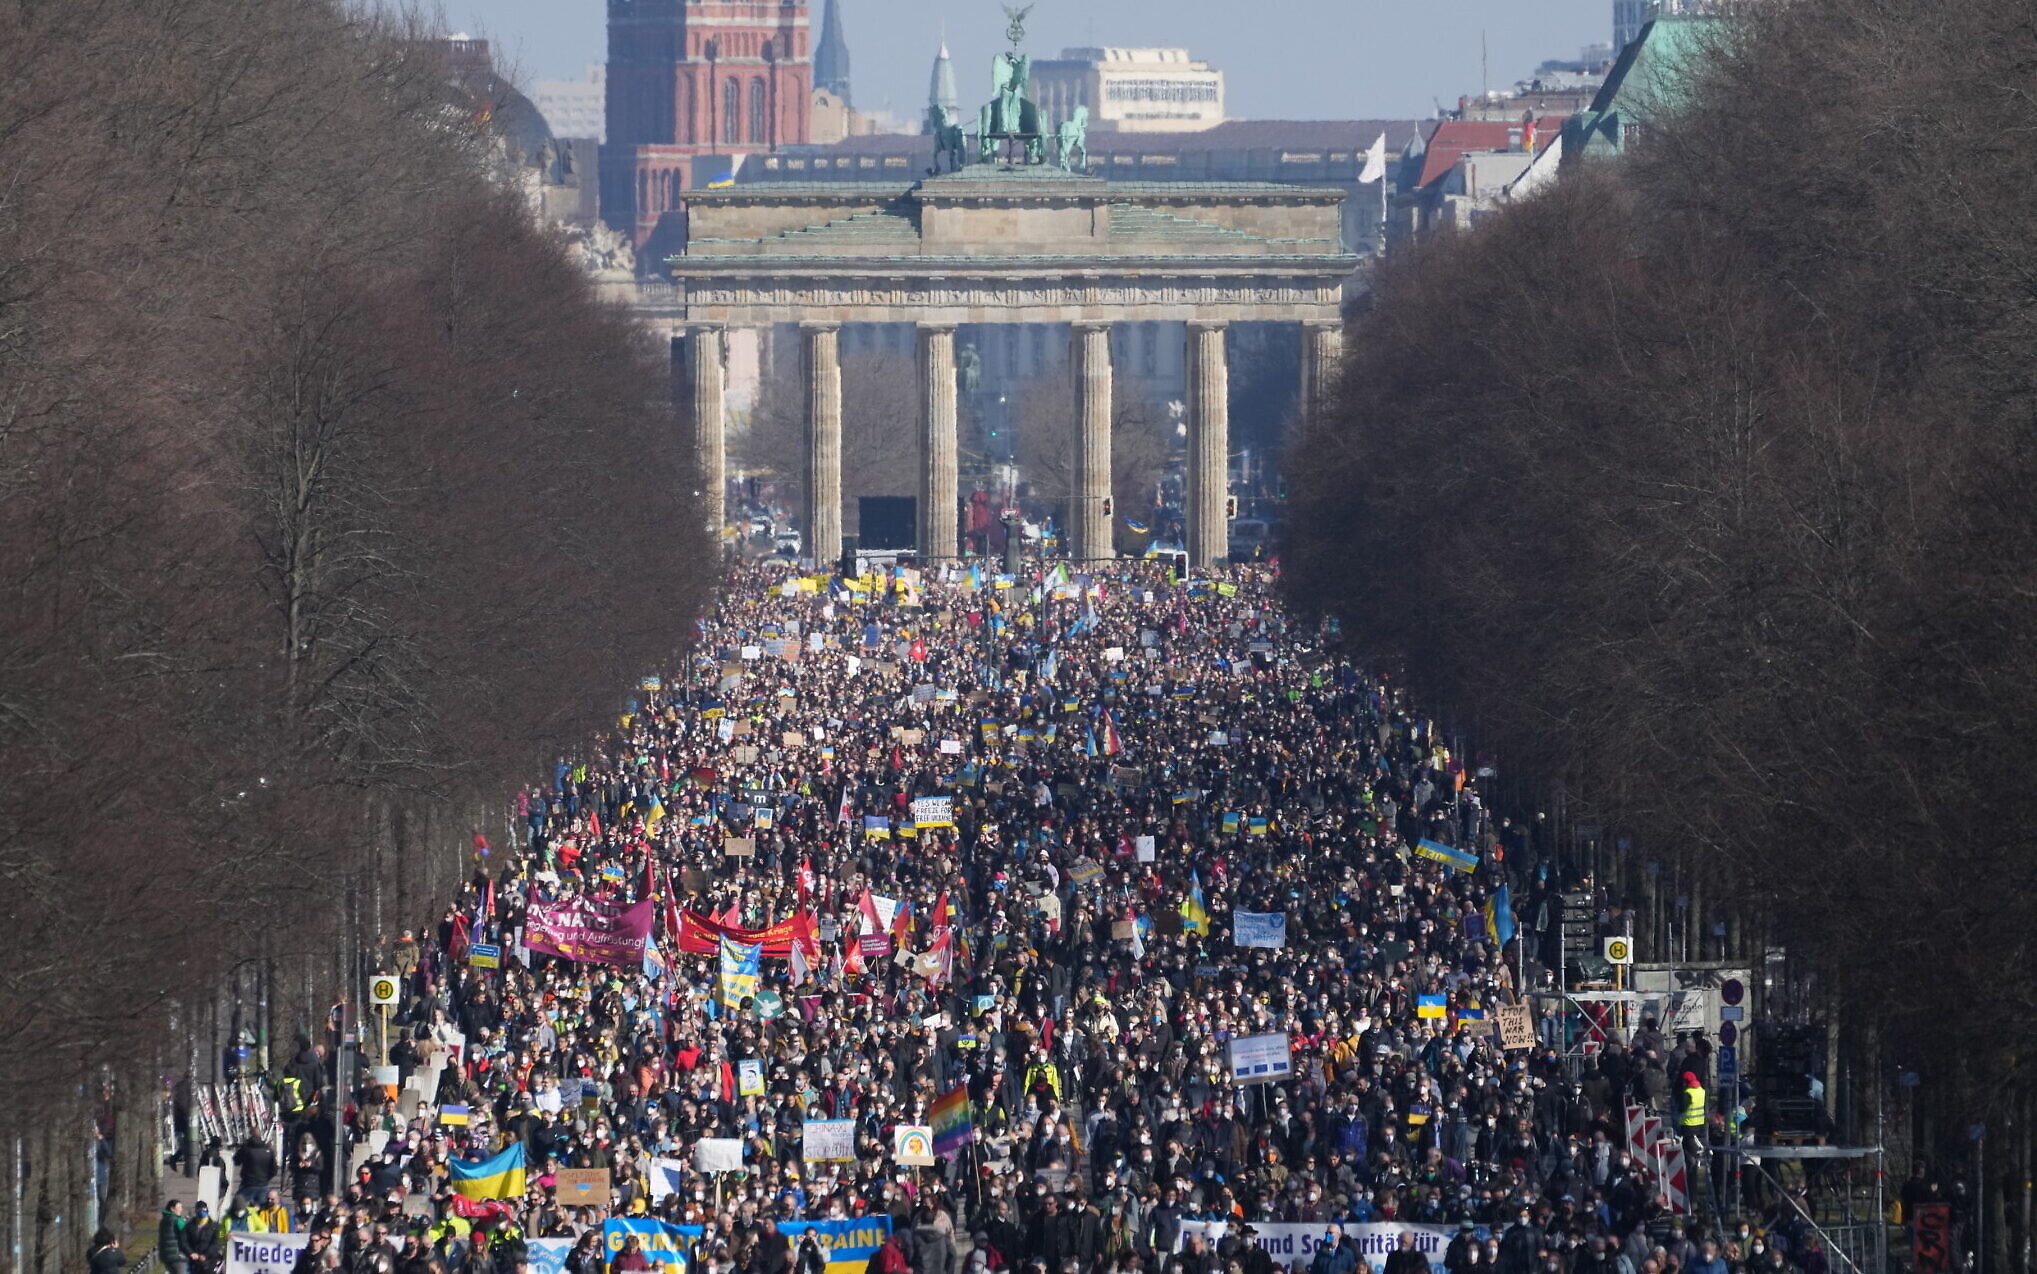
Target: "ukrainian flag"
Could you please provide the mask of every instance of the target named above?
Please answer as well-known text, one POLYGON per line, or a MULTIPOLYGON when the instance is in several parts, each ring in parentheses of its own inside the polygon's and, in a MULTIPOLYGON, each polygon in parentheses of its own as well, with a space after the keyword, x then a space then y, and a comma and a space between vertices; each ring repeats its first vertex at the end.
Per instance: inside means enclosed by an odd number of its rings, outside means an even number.
POLYGON ((1511 913, 1510 896, 1508 886, 1502 883, 1485 905, 1484 912, 1487 934, 1496 945, 1503 946, 1512 940, 1516 932, 1514 919, 1511 913))
POLYGON ((658 824, 666 815, 666 811, 658 797, 653 796, 645 822, 646 830, 655 832, 658 824))
POLYGON ((711 189, 719 189, 733 187, 736 183, 737 175, 744 161, 744 155, 732 155, 724 161, 725 166, 719 169, 710 169, 706 185, 711 189))
POLYGON ((1421 995, 1417 997, 1417 1014, 1419 1019, 1444 1019, 1447 1015, 1447 996, 1439 995, 1421 995))
POLYGON ((721 1002, 729 1008, 739 1008, 745 999, 754 999, 759 990, 761 943, 739 943, 724 935, 720 939, 721 1002))
POLYGON ((1186 931, 1208 936, 1210 930, 1210 922, 1199 880, 1199 873, 1192 873, 1192 885, 1189 898, 1181 904, 1180 910, 1186 931))
POLYGON ((526 1189, 526 1157, 522 1142, 516 1142, 494 1156, 478 1162, 449 1161, 447 1165, 449 1184, 455 1193, 470 1200, 505 1199, 521 1197, 526 1189))
POLYGON ((447 1104, 440 1107, 439 1124, 451 1126, 469 1126, 471 1121, 470 1107, 463 1104, 447 1104))

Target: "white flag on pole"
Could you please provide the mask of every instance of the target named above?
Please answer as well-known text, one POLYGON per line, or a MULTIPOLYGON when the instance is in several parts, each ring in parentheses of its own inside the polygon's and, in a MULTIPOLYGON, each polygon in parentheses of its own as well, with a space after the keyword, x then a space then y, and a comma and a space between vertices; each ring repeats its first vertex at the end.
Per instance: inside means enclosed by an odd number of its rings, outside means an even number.
POLYGON ((1382 131, 1366 153, 1365 165, 1358 178, 1359 183, 1369 183, 1383 179, 1386 171, 1385 137, 1382 131))

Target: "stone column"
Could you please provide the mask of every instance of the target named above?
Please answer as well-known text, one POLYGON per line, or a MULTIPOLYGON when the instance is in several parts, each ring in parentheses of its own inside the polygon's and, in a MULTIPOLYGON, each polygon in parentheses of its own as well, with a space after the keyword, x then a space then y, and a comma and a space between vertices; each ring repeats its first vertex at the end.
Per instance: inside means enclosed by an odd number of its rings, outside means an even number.
POLYGON ((918 547, 922 557, 950 557, 959 552, 958 513, 957 381, 954 326, 922 325, 917 328, 918 361, 921 378, 921 438, 923 461, 917 512, 918 547))
POLYGON ((1077 408, 1073 505, 1071 510, 1072 556, 1078 559, 1114 557, 1112 518, 1104 514, 1104 506, 1112 491, 1112 434, 1113 378, 1109 324, 1087 323, 1073 326, 1077 408))
POLYGON ((1300 402, 1301 423, 1306 427, 1319 423, 1322 411, 1335 384, 1341 362, 1344 332, 1340 323, 1303 323, 1302 328, 1300 402))
POLYGON ((832 323, 801 324, 805 381, 805 406, 809 449, 804 550, 819 569, 826 569, 840 557, 842 546, 842 497, 841 493, 842 409, 839 357, 839 325, 832 323))
POLYGON ((1228 550, 1228 520, 1225 507, 1228 490, 1228 379, 1225 339, 1226 325, 1220 322, 1192 322, 1187 325, 1189 416, 1187 495, 1187 549, 1192 566, 1209 565, 1224 557, 1228 550))
POLYGON ((725 524, 726 461, 725 456, 725 369, 724 330, 718 325, 695 326, 687 335, 687 366, 691 387, 691 410, 694 453, 701 488, 703 511, 708 532, 720 545, 725 524))

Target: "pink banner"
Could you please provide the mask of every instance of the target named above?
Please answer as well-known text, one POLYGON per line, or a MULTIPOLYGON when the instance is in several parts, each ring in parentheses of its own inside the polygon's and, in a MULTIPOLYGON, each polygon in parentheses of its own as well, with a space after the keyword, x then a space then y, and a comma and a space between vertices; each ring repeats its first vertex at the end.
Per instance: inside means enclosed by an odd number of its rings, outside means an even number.
POLYGON ((653 921, 654 903, 649 900, 630 905, 577 898, 554 903, 534 903, 528 908, 525 942, 531 951, 566 957, 574 960, 628 966, 641 965, 653 921))

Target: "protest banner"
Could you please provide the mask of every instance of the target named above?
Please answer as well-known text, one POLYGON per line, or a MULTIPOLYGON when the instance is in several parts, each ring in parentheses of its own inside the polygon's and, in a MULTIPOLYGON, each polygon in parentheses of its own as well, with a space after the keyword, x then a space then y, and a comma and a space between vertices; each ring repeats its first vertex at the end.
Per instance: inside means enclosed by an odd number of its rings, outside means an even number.
POLYGON ((637 967, 643 964, 644 948, 653 923, 654 904, 648 900, 629 905, 588 898, 577 898, 559 902, 530 904, 527 914, 525 944, 530 950, 574 960, 637 967))
MULTIPOLYGON (((891 1217, 879 1213, 866 1217, 819 1221, 777 1221, 778 1232, 786 1237, 796 1252, 805 1235, 811 1233, 827 1258, 826 1274, 865 1274, 870 1260, 892 1232, 891 1217)), ((685 1241, 696 1240, 704 1234, 703 1227, 695 1224, 670 1227, 685 1241)))
POLYGON ((808 1162, 851 1162, 855 1159, 854 1146, 855 1121, 847 1119, 821 1120, 808 1118, 802 1122, 802 1158, 808 1162))
POLYGON ((724 857, 735 858, 751 858, 755 856, 756 846, 754 837, 724 837, 724 857))
POLYGON ((225 1235, 227 1249, 225 1274, 289 1274, 309 1241, 307 1233, 269 1233, 261 1234, 232 1232, 225 1235))
POLYGON ((525 1246, 528 1254, 530 1274, 564 1274, 564 1264, 576 1241, 568 1238, 526 1239, 525 1246))
POLYGON ((703 1173, 734 1172, 742 1170, 744 1161, 744 1144, 741 1138, 709 1138, 705 1137, 695 1143, 695 1168, 703 1173))
MULTIPOLYGON (((1356 1255, 1376 1269, 1382 1268, 1386 1257, 1398 1247, 1402 1233, 1413 1235, 1415 1249, 1428 1261, 1432 1274, 1443 1274, 1442 1258, 1456 1230, 1452 1227, 1404 1222, 1378 1222, 1374 1223, 1345 1223, 1338 1227, 1355 1248, 1356 1255)), ((1323 1223, 1253 1222, 1254 1243, 1270 1256, 1276 1269, 1285 1269, 1298 1262, 1304 1265, 1311 1263, 1317 1249, 1329 1236, 1329 1226, 1323 1223)), ((1176 1251, 1191 1235, 1200 1234, 1211 1248, 1228 1232, 1226 1221, 1183 1221, 1176 1251)))
POLYGON ((612 1218, 604 1222, 602 1229, 603 1245, 610 1265, 622 1251, 628 1237, 635 1234, 652 1270, 662 1274, 685 1274, 687 1249, 691 1239, 681 1232, 681 1227, 651 1218, 612 1218))
POLYGON ((1135 838, 1136 861, 1140 863, 1151 863, 1156 861, 1156 844, 1155 837, 1151 835, 1140 835, 1135 838))
POLYGON ((935 796, 916 798, 910 803, 915 828, 953 828, 953 797, 935 796))

